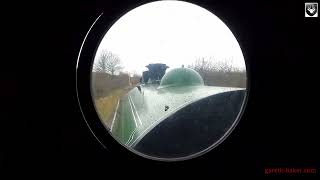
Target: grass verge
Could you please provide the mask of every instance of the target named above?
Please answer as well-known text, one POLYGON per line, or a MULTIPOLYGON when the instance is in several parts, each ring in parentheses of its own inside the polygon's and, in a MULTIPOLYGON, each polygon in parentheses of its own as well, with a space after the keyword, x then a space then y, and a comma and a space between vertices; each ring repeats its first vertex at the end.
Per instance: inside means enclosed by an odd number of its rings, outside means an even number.
POLYGON ((115 112, 118 100, 128 92, 131 88, 121 88, 123 89, 118 89, 114 90, 104 97, 96 99, 95 102, 96 110, 101 120, 110 128, 111 126, 113 116, 115 112))

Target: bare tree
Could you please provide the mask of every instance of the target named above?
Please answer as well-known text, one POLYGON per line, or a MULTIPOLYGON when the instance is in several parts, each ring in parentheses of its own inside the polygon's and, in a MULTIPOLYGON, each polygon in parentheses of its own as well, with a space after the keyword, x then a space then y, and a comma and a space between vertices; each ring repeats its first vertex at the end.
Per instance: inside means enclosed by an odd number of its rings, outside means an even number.
POLYGON ((232 59, 228 61, 217 61, 211 57, 203 57, 196 59, 196 60, 193 64, 189 65, 188 66, 188 67, 193 69, 199 73, 203 79, 206 86, 207 85, 216 85, 220 86, 237 87, 245 87, 245 70, 243 70, 236 66, 232 63, 232 59))
POLYGON ((98 61, 96 65, 95 66, 95 71, 98 72, 104 72, 109 73, 113 76, 115 72, 119 71, 124 68, 121 66, 121 62, 120 58, 116 55, 109 51, 103 51, 100 55, 98 59, 98 61))
POLYGON ((213 61, 207 60, 203 57, 202 58, 198 58, 193 64, 189 65, 188 64, 188 68, 194 69, 196 71, 201 75, 205 82, 208 77, 209 73, 213 71, 214 69, 212 62, 213 61))
POLYGON ((231 72, 238 72, 242 71, 240 68, 233 66, 233 64, 226 61, 215 61, 212 57, 208 58, 200 57, 202 58, 199 58, 192 64, 188 66, 188 67, 193 69, 197 71, 198 73, 204 77, 209 73, 214 72, 226 72, 224 73, 231 72))
POLYGON ((238 71, 238 68, 235 67, 231 64, 226 61, 221 62, 221 61, 217 62, 216 62, 214 66, 214 70, 218 72, 222 72, 226 73, 238 71))

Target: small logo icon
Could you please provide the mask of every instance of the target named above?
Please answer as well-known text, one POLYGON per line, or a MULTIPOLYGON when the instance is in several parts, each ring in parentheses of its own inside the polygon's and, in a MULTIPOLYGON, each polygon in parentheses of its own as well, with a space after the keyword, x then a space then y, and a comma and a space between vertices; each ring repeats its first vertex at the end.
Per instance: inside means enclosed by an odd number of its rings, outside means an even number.
POLYGON ((308 2, 310 3, 305 3, 305 17, 318 17, 318 3, 312 2, 308 2))

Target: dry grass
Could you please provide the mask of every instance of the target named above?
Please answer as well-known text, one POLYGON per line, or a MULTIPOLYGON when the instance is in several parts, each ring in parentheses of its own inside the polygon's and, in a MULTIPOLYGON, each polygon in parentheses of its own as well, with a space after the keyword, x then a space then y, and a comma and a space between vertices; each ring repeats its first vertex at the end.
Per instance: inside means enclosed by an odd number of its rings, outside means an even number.
POLYGON ((246 72, 209 72, 205 78, 203 76, 204 82, 205 84, 211 86, 216 86, 235 87, 246 88, 246 80, 247 82, 246 76, 246 72))
POLYGON ((95 102, 96 110, 101 120, 109 127, 111 126, 112 119, 117 106, 118 100, 124 95, 138 83, 140 77, 135 78, 131 78, 132 86, 130 86, 129 79, 129 75, 122 73, 119 75, 111 76, 110 74, 98 72, 92 72, 92 83, 93 97, 95 102))
POLYGON ((111 126, 112 119, 117 105, 118 100, 124 95, 139 82, 139 78, 137 78, 133 79, 133 83, 131 87, 130 87, 128 74, 123 74, 112 76, 106 73, 101 73, 93 72, 92 77, 92 86, 93 94, 92 94, 95 100, 95 102, 96 110, 101 120, 109 127, 111 126))
POLYGON ((99 115, 101 120, 109 127, 111 127, 111 123, 114 112, 115 112, 118 100, 127 92, 123 89, 118 89, 113 91, 107 96, 96 100, 95 101, 96 109, 99 115))
MULTIPOLYGON (((129 82, 129 78, 128 74, 123 74, 112 76, 106 73, 104 73, 92 72, 92 85, 93 95, 95 99, 103 98, 104 97, 108 96, 114 91, 118 89, 122 89, 127 87, 130 85, 129 82)), ((139 77, 137 78, 132 78, 132 82, 133 84, 137 84, 139 81, 139 77)))

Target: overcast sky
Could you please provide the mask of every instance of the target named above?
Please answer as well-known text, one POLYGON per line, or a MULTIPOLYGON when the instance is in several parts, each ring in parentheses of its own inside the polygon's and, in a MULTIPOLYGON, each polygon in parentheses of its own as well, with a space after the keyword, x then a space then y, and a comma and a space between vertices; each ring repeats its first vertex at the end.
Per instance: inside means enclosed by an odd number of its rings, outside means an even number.
POLYGON ((194 62, 198 57, 215 57, 213 59, 222 61, 227 60, 235 66, 245 70, 245 62, 239 45, 232 33, 224 23, 220 19, 210 12, 205 9, 193 4, 179 1, 158 1, 151 3, 145 4, 130 11, 120 18, 109 30, 104 37, 98 49, 95 60, 96 62, 101 50, 108 50, 118 55, 120 58, 124 67, 123 71, 134 72, 140 74, 146 69, 145 66, 150 63, 165 63, 171 68, 186 66, 194 62))

